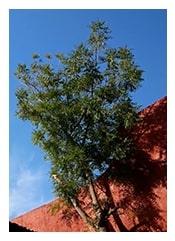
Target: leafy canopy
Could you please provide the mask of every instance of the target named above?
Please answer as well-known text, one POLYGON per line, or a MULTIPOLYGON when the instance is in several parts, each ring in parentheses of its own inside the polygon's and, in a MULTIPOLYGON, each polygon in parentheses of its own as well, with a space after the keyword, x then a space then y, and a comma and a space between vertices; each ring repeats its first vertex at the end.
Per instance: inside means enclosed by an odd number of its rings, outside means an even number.
POLYGON ((132 141, 128 134, 135 123, 138 119, 138 106, 132 102, 132 94, 139 86, 142 80, 141 76, 142 72, 134 61, 134 57, 130 49, 126 47, 111 48, 107 46, 107 41, 111 38, 109 29, 104 22, 97 21, 90 24, 90 34, 87 42, 79 44, 73 51, 66 55, 58 52, 54 57, 49 54, 46 55, 46 61, 43 62, 38 54, 33 54, 33 62, 29 67, 24 64, 19 64, 15 75, 21 82, 21 86, 17 89, 16 93, 18 104, 18 109, 17 113, 18 117, 24 120, 29 120, 35 127, 32 134, 33 143, 40 146, 52 164, 51 171, 51 175, 56 174, 60 181, 54 181, 54 189, 56 194, 63 197, 67 200, 75 196, 82 185, 88 185, 89 180, 93 180, 98 175, 104 172, 112 162, 119 163, 126 160, 131 151, 132 141), (58 68, 54 67, 55 60, 56 58, 58 68))

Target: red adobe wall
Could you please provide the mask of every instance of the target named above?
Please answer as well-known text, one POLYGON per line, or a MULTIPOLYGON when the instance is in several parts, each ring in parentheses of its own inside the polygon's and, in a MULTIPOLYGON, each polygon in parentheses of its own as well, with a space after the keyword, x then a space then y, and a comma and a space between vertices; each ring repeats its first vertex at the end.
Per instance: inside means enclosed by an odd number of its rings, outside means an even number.
POLYGON ((153 104, 144 109, 141 113, 141 117, 145 118, 144 119, 144 121, 138 126, 140 127, 136 129, 135 135, 137 142, 139 145, 140 149, 144 150, 151 155, 152 159, 156 161, 157 160, 164 160, 166 159, 167 143, 167 97, 164 97, 153 104))
MULTIPOLYGON (((149 159, 148 163, 153 170, 153 175, 149 176, 151 177, 150 182, 155 183, 154 193, 157 195, 156 204, 161 211, 159 220, 157 221, 161 228, 162 229, 150 229, 150 231, 166 231, 167 215, 166 173, 165 169, 160 168, 159 163, 166 164, 167 124, 167 98, 164 97, 146 108, 141 112, 141 115, 145 120, 138 126, 134 132, 135 141, 140 151, 138 155, 139 162, 146 163, 148 158, 149 159), (163 180, 158 183, 156 180, 160 180, 163 180), (147 155, 147 159, 145 159, 145 155, 147 155)), ((76 232, 93 231, 93 229, 85 224, 73 208, 68 213, 65 205, 58 199, 60 201, 55 200, 48 204, 46 204, 31 211, 12 220, 11 221, 31 230, 41 232, 76 232), (50 207, 59 202, 62 207, 55 215, 51 215, 50 207)), ((138 223, 137 217, 135 219, 130 209, 126 207, 123 214, 121 215, 121 219, 129 230, 133 225, 138 223)), ((123 200, 127 200, 124 196, 125 194, 121 192, 123 186, 115 184, 110 184, 110 188, 115 202, 123 200)), ((79 196, 82 206, 86 206, 90 202, 90 198, 83 188, 79 196)), ((143 200, 145 197, 145 206, 149 201, 144 193, 138 195, 136 199, 131 195, 134 204, 135 200, 140 198, 143 200)), ((144 185, 142 176, 140 177, 136 175, 136 180, 139 185, 144 185)), ((114 221, 111 216, 110 222, 113 227, 114 231, 119 231, 114 221)), ((149 210, 148 215, 154 215, 153 210, 149 210)), ((128 198, 131 189, 129 187, 126 196, 128 198)), ((104 195, 100 190, 99 195, 104 195)), ((96 183, 100 184, 101 180, 96 183)), ((149 209, 149 205, 145 207, 149 209)), ((90 210, 88 210, 89 214, 90 210)))

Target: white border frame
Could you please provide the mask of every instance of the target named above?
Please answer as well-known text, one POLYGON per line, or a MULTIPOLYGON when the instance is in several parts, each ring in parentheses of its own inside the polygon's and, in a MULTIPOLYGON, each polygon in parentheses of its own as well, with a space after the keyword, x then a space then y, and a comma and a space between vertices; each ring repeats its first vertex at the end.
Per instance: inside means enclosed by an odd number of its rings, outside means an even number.
POLYGON ((1 230, 15 240, 24 240, 30 240, 33 234, 32 238, 38 240, 38 237, 42 239, 46 237, 48 238, 58 236, 56 239, 64 238, 75 239, 89 239, 93 238, 96 240, 100 238, 106 240, 107 234, 97 233, 86 233, 86 236, 82 233, 35 233, 27 235, 16 233, 9 233, 9 221, 8 217, 9 203, 9 137, 9 9, 167 9, 168 31, 167 53, 168 57, 167 75, 168 85, 168 231, 164 233, 112 233, 108 234, 113 238, 119 239, 120 241, 125 240, 132 239, 136 241, 141 239, 146 241, 152 237, 154 241, 158 240, 158 241, 171 239, 173 235, 175 227, 175 217, 174 208, 175 204, 174 187, 175 181, 171 179, 175 176, 175 168, 173 168, 173 158, 175 155, 175 149, 171 145, 175 143, 175 127, 174 107, 173 103, 175 94, 175 89, 173 85, 175 81, 174 59, 175 53, 175 41, 173 25, 175 12, 174 5, 172 0, 148 0, 144 1, 128 0, 119 1, 115 4, 113 0, 103 1, 86 1, 86 2, 74 0, 64 0, 63 3, 58 3, 54 0, 45 1, 43 0, 31 0, 27 1, 21 0, 9 0, 0 3, 0 28, 1 32, 0 43, 0 51, 1 55, 0 62, 1 69, 0 92, 0 103, 1 117, 0 121, 2 122, 0 126, 1 140, 1 157, 0 190, 1 190, 0 221, 1 230))

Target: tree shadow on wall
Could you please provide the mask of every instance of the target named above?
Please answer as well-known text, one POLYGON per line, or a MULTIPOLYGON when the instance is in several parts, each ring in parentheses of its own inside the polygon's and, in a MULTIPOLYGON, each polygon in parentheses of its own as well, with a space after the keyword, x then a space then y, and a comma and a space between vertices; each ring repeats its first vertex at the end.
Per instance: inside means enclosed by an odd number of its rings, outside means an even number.
POLYGON ((121 190, 122 198, 120 202, 121 210, 126 214, 129 210, 132 215, 133 223, 135 224, 130 231, 167 231, 162 227, 162 223, 166 223, 162 216, 162 211, 158 205, 158 201, 160 197, 155 193, 155 188, 162 187, 167 187, 167 166, 165 161, 159 161, 153 162, 148 153, 141 150, 137 150, 134 155, 132 159, 129 163, 121 163, 111 170, 110 176, 115 179, 120 181, 122 188, 121 190))
POLYGON ((142 120, 134 133, 134 138, 135 142, 139 149, 144 150, 152 150, 153 147, 157 146, 159 150, 159 160, 161 160, 165 157, 162 156, 166 156, 167 146, 167 97, 164 97, 158 102, 146 108, 141 112, 141 116, 143 115, 142 120))
MULTIPOLYGON (((155 193, 155 188, 167 188, 167 162, 166 158, 167 154, 167 97, 165 97, 143 110, 143 118, 138 127, 134 133, 134 139, 135 149, 132 158, 126 163, 121 163, 116 169, 116 175, 120 177, 124 184, 124 197, 122 201, 123 208, 129 207, 133 214, 137 220, 138 227, 141 223, 145 224, 141 226, 136 231, 164 231, 166 224, 162 217, 167 214, 163 214, 161 209, 159 207, 159 201, 160 197, 155 193)), ((131 231, 135 231, 134 227, 131 231)))
MULTIPOLYGON (((129 231, 166 231, 166 222, 163 218, 167 214, 162 212, 166 212, 166 210, 161 210, 159 198, 154 189, 162 190, 167 188, 167 162, 166 158, 167 152, 167 97, 165 97, 154 104, 144 109, 140 114, 142 118, 138 125, 135 127, 132 135, 134 140, 133 151, 130 155, 127 160, 122 160, 112 164, 104 175, 103 179, 106 180, 111 177, 111 181, 116 179, 116 185, 120 184, 121 189, 121 193, 116 195, 123 196, 120 204, 122 213, 126 214, 127 213, 132 214, 133 222, 135 225, 129 231)), ((161 194, 161 201, 162 198, 166 199, 165 193, 163 190, 161 194), (162 197, 163 193, 164 197, 162 197)), ((165 208, 166 209, 166 200, 163 200, 165 208)), ((123 217, 121 213, 121 219, 123 217)), ((109 190, 108 194, 110 194, 109 190)))

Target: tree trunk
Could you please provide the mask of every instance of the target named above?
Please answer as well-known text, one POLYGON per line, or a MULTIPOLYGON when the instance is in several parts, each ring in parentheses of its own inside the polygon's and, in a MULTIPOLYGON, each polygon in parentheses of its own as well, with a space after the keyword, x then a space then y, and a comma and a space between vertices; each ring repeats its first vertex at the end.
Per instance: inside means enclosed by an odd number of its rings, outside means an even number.
POLYGON ((98 228, 98 232, 110 232, 107 227, 103 226, 105 227, 100 227, 98 228))
POLYGON ((79 205, 76 199, 77 198, 71 198, 71 201, 75 209, 83 220, 87 223, 93 226, 93 219, 88 216, 85 211, 83 211, 81 207, 79 205))
MULTIPOLYGON (((112 212, 112 214, 116 223, 118 227, 120 232, 127 232, 129 231, 123 223, 118 213, 117 212, 117 208, 116 211, 112 212)), ((115 205, 112 195, 109 185, 109 184, 106 180, 104 183, 104 186, 106 190, 106 195, 110 200, 110 207, 115 210, 115 205)))
POLYGON ((77 200, 75 199, 77 198, 72 198, 71 201, 75 209, 83 220, 88 224, 92 226, 95 230, 97 232, 108 232, 110 231, 108 227, 108 223, 107 221, 103 219, 104 220, 96 221, 95 223, 95 219, 92 218, 88 216, 86 212, 83 210, 82 209, 79 205, 77 200))

